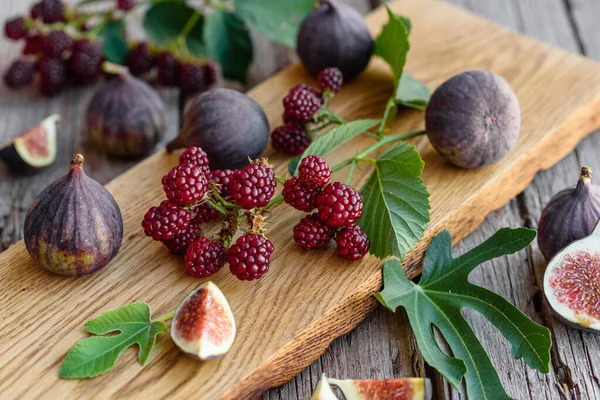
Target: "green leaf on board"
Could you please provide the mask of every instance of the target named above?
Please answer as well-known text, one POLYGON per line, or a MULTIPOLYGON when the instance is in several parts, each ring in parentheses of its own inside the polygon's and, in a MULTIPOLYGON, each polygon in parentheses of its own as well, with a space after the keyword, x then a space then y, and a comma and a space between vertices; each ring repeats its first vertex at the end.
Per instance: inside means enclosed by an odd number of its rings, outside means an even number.
POLYGON ((489 357, 462 314, 462 308, 471 308, 488 319, 512 345, 512 356, 516 359, 523 358, 528 365, 544 373, 549 373, 551 337, 548 329, 537 324, 500 295, 469 282, 467 277, 478 265, 492 259, 517 252, 527 247, 535 237, 536 231, 524 228, 513 229, 502 228, 482 244, 457 258, 452 258, 452 242, 450 232, 445 230, 433 239, 426 253, 420 282, 415 283, 407 279, 399 261, 394 259, 385 263, 383 270, 384 289, 375 295, 382 304, 394 312, 400 306, 405 307, 420 350, 426 362, 442 373, 454 387, 460 388, 461 380, 465 377, 467 397, 474 399, 509 399, 489 357), (442 352, 432 332, 435 325, 448 344, 453 358, 442 352))
POLYGON ((406 142, 398 142, 383 153, 375 163, 375 168, 370 178, 360 191, 364 203, 363 216, 358 223, 368 235, 371 243, 370 253, 380 258, 385 258, 392 255, 402 259, 409 250, 421 239, 429 221, 429 194, 421 177, 424 164, 419 153, 414 146, 406 142))
POLYGON ((129 51, 129 48, 125 39, 125 25, 123 20, 108 21, 100 33, 103 43, 103 51, 105 59, 113 63, 124 65, 129 51))
MULTIPOLYGON (((159 46, 164 46, 168 44, 178 37, 192 16, 199 11, 191 7, 183 1, 179 0, 166 0, 157 2, 150 6, 146 12, 143 19, 143 27, 149 39, 159 46)), ((205 56, 205 51, 203 41, 203 33, 204 17, 200 16, 199 20, 193 25, 186 38, 186 45, 191 54, 198 56, 205 56)))
POLYGON ((91 378, 107 372, 115 365, 121 353, 127 348, 137 344, 139 348, 138 357, 140 364, 145 364, 155 343, 157 335, 168 331, 164 321, 151 321, 151 310, 149 304, 138 302, 110 310, 87 322, 83 327, 89 332, 97 336, 88 337, 78 342, 68 353, 61 368, 60 378, 91 378), (116 335, 102 336, 114 332, 120 332, 116 335))
POLYGON ((234 14, 227 12, 218 10, 213 12, 207 17, 204 28, 204 36, 207 49, 209 55, 220 64, 224 78, 245 83, 247 79, 247 72, 253 57, 253 47, 249 31, 240 18, 234 14))
POLYGON ((98 3, 112 1, 110 0, 81 0, 76 3, 77 6, 85 6, 83 5, 98 3))
POLYGON ((356 136, 379 124, 381 120, 369 119, 361 119, 339 125, 315 139, 302 155, 292 159, 288 165, 288 170, 291 175, 296 175, 298 166, 302 158, 311 155, 318 155, 323 156, 338 147, 344 144, 356 136))
POLYGON ((235 0, 234 5, 235 13, 244 20, 246 24, 269 39, 286 45, 295 48, 298 29, 305 16, 314 6, 315 0, 235 0))
POLYGON ((409 41, 409 30, 405 24, 406 19, 395 14, 386 6, 389 18, 388 22, 383 28, 380 34, 375 41, 375 48, 374 53, 384 59, 390 66, 394 75, 395 89, 399 84, 402 75, 408 52, 410 48, 409 41))
POLYGON ((395 94, 395 100, 397 105, 423 110, 426 108, 431 96, 431 91, 421 82, 417 80, 407 73, 403 73, 400 79, 400 81, 395 94))

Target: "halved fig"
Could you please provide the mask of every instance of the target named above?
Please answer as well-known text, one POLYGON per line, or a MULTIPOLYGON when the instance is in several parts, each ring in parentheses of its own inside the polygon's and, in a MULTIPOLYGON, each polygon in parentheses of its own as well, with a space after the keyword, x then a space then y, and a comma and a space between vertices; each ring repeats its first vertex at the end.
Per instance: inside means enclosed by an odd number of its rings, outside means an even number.
POLYGON ((328 382, 327 378, 324 373, 310 399, 311 400, 338 400, 331 387, 328 382))
POLYGON ((48 117, 38 125, 12 140, 12 142, 0 149, 0 159, 5 162, 12 171, 19 172, 23 172, 40 169, 49 166, 55 161, 57 144, 56 133, 56 124, 60 117, 56 114, 48 117))
POLYGON ((569 325, 583 330, 600 331, 600 223, 597 223, 592 233, 588 236, 573 242, 555 255, 549 262, 544 277, 544 293, 552 309, 559 318, 569 325))
POLYGON ((207 281, 187 296, 177 309, 171 325, 171 337, 175 344, 185 353, 201 360, 206 360, 222 356, 229 351, 234 341, 236 333, 236 327, 234 317, 229 304, 221 290, 214 283, 207 281))
POLYGON ((346 400, 364 400, 383 399, 406 400, 422 400, 431 399, 431 384, 428 378, 411 378, 356 380, 340 380, 329 378, 327 382, 340 388, 346 400))

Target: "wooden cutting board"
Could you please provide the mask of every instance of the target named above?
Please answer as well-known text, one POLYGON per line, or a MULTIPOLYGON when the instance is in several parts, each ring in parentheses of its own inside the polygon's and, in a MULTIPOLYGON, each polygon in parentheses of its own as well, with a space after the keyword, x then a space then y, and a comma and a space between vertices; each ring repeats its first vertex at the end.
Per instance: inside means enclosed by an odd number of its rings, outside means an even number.
MULTIPOLYGON (((108 184, 123 212, 125 227, 124 243, 118 257, 104 270, 87 277, 66 278, 48 274, 35 266, 21 241, 0 255, 0 388, 1 398, 173 398, 255 398, 267 389, 286 382, 323 353, 333 339, 351 330, 377 305, 370 292, 381 287, 380 260, 368 257, 361 262, 349 262, 337 257, 333 248, 308 253, 298 248, 291 238, 291 228, 303 214, 285 206, 269 216, 269 235, 276 247, 270 272, 257 282, 239 282, 224 269, 212 278, 229 299, 239 328, 233 349, 224 358, 202 363, 182 355, 167 337, 162 337, 145 369, 136 362, 136 350, 127 350, 111 373, 91 380, 60 380, 57 375, 67 351, 84 336, 83 322, 108 309, 136 301, 147 301, 157 316, 175 308, 183 297, 201 282, 186 274, 182 260, 143 234, 140 223, 145 211, 163 198, 160 177, 177 163, 177 156, 159 152, 108 184)), ((433 88, 456 73, 470 69, 486 69, 506 77, 520 99, 523 120, 521 136, 513 151, 499 164, 473 172, 450 167, 437 156, 424 136, 413 141, 427 164, 423 176, 431 193, 432 221, 423 242, 408 255, 405 267, 411 277, 419 273, 422 253, 432 235, 449 227, 456 242, 474 230, 490 211, 499 208, 524 189, 538 170, 550 167, 574 148, 577 142, 600 125, 600 65, 589 60, 522 37, 447 4, 433 0, 401 0, 390 4, 394 11, 412 18, 413 28, 407 71, 433 88)), ((348 120, 366 117, 379 118, 392 89, 391 73, 382 61, 374 58, 367 71, 332 101, 332 109, 348 120)), ((281 124, 281 99, 292 85, 301 82, 314 83, 300 66, 293 65, 249 93, 264 106, 273 127, 281 124)), ((394 134, 423 127, 423 112, 402 111, 393 126, 394 134)), ((333 165, 366 147, 373 139, 358 138, 327 158, 333 165)), ((388 19, 381 8, 367 18, 374 36, 388 19)), ((287 159, 268 151, 280 174, 285 174, 287 159)), ((358 188, 371 172, 367 168, 355 174, 354 183, 358 188)))

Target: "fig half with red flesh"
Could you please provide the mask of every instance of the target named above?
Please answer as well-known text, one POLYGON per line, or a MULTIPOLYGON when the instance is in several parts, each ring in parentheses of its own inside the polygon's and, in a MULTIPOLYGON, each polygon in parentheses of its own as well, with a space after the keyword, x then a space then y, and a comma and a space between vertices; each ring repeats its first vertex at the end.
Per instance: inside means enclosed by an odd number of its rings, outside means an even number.
POLYGON ((600 332, 600 223, 597 223, 595 228, 589 236, 573 242, 555 255, 549 262, 544 277, 544 292, 550 306, 555 313, 561 320, 569 325, 579 329, 600 332))
POLYGON ((406 400, 422 400, 431 399, 431 385, 429 379, 423 378, 406 378, 384 379, 354 380, 341 380, 329 378, 328 382, 333 385, 337 386, 342 392, 346 400, 364 400, 383 399, 406 400))
POLYGON ((203 284, 195 291, 189 294, 177 309, 171 327, 171 337, 175 344, 185 353, 201 360, 206 360, 222 356, 229 351, 234 341, 236 333, 236 327, 234 317, 226 297, 214 283, 208 281, 203 284))
POLYGON ((48 117, 43 121, 26 132, 15 138, 12 142, 0 149, 0 158, 13 172, 25 172, 40 169, 48 166, 54 163, 56 156, 57 143, 56 134, 56 124, 61 116, 55 114, 48 117))

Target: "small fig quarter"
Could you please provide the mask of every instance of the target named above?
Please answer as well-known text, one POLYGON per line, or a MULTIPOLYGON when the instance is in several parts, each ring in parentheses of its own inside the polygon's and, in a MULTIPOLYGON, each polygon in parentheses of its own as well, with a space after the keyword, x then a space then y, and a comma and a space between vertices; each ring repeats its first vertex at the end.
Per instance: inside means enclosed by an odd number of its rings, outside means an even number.
POLYGON ((590 235, 573 242, 556 254, 550 261, 545 272, 543 288, 547 300, 551 308, 560 319, 568 324, 577 328, 596 332, 600 331, 600 223, 598 223, 590 235))
POLYGON ((175 344, 185 353, 201 360, 206 360, 222 356, 229 351, 234 341, 236 333, 236 327, 234 317, 228 302, 221 290, 213 283, 209 281, 203 284, 196 290, 188 295, 177 309, 171 325, 171 337, 175 344))
POLYGON ((591 176, 592 172, 589 167, 583 167, 577 185, 560 191, 548 202, 541 215, 538 225, 538 244, 541 251, 546 260, 550 260, 556 253, 572 242, 589 235, 600 218, 600 188, 591 184, 591 176))
POLYGON ((24 239, 28 252, 39 266, 51 272, 61 275, 74 276, 92 273, 106 266, 120 250, 123 233, 123 225, 120 209, 111 194, 100 184, 87 176, 83 170, 83 156, 77 153, 71 162, 69 173, 55 181, 42 191, 32 205, 26 216, 24 227, 24 239))

